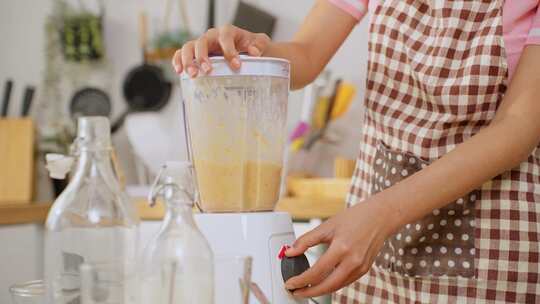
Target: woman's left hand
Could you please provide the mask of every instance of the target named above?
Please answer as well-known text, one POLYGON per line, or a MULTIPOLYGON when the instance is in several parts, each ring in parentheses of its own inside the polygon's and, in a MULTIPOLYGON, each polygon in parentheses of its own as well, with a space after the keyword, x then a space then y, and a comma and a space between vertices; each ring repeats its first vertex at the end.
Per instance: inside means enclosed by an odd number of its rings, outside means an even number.
POLYGON ((305 234, 296 241, 291 248, 286 251, 286 256, 296 256, 303 253, 309 248, 321 243, 329 244, 329 248, 312 267, 302 274, 288 280, 284 286, 289 290, 294 290, 294 296, 303 297, 313 297, 334 292, 354 282, 368 271, 386 239, 396 227, 392 217, 392 212, 386 207, 371 198, 366 201, 358 204, 344 211, 329 219, 313 230, 305 234))

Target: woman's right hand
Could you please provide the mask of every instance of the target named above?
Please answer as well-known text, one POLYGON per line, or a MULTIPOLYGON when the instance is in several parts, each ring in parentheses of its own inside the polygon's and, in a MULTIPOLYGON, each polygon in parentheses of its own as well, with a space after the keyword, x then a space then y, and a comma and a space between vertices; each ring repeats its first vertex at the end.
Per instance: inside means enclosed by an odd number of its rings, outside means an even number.
POLYGON ((200 72, 208 75, 212 68, 208 54, 216 54, 223 55, 232 69, 236 70, 240 68, 241 64, 239 57, 239 52, 245 52, 251 56, 261 56, 269 46, 271 42, 270 38, 264 33, 252 33, 232 25, 227 25, 222 27, 209 29, 207 32, 197 39, 185 43, 182 48, 176 51, 173 58, 172 64, 175 69, 176 73, 180 74, 184 69, 188 73, 190 77, 196 77, 200 72))

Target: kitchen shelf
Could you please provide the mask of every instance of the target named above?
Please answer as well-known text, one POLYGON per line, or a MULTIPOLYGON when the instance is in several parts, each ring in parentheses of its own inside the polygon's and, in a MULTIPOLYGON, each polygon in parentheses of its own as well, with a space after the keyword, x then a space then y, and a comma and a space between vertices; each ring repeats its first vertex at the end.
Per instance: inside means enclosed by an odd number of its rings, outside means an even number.
MULTIPOLYGON (((286 197, 279 201, 276 207, 276 211, 282 211, 289 212, 294 220, 301 221, 309 220, 315 218, 325 219, 335 214, 344 209, 345 204, 343 199, 335 198, 327 198, 321 199, 305 197, 286 197)), ((4 225, 34 223, 44 223, 51 205, 50 203, 29 203, 27 204, 18 204, 0 205, 0 225, 4 225)), ((161 220, 165 212, 164 206, 159 201, 153 209, 149 207, 144 198, 135 199, 140 216, 144 220, 161 220)))
POLYGON ((48 212, 50 208, 51 204, 45 203, 38 203, 22 204, 19 203, 15 204, 4 204, 0 205, 0 225, 18 224, 33 223, 43 223, 45 220, 48 212))
POLYGON ((346 204, 344 199, 336 198, 326 198, 294 197, 285 197, 279 201, 276 207, 276 211, 282 211, 289 212, 294 220, 299 221, 303 221, 317 218, 318 219, 326 219, 336 214, 345 209, 346 204))

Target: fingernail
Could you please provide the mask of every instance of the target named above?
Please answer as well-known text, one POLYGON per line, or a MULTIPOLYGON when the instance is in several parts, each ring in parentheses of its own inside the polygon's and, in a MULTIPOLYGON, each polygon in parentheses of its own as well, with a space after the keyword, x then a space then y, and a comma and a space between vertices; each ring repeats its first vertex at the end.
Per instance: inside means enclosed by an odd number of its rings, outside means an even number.
POLYGON ((173 67, 176 73, 179 74, 180 74, 181 70, 180 72, 180 69, 178 65, 173 65, 173 67))
POLYGON ((207 62, 203 62, 201 65, 202 72, 203 71, 206 75, 209 71, 210 72, 211 67, 210 66, 207 62))
POLYGON ((240 60, 236 57, 232 59, 231 62, 232 66, 235 68, 240 68, 241 62, 240 64, 240 60))
POLYGON ((194 77, 195 76, 197 71, 196 68, 195 68, 191 66, 187 68, 187 71, 190 77, 194 77))

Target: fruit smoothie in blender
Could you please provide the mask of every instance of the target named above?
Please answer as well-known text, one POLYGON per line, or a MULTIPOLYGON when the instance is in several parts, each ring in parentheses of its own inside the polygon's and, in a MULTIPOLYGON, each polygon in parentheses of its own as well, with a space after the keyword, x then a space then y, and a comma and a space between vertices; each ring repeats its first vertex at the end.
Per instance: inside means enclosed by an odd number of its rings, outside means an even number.
POLYGON ((235 73, 230 70, 222 57, 211 58, 214 69, 211 76, 201 76, 191 79, 186 76, 181 80, 187 117, 190 142, 190 155, 194 165, 198 184, 200 207, 205 212, 229 212, 272 211, 277 203, 280 190, 286 129, 287 103, 289 88, 289 65, 287 61, 279 59, 246 57, 241 70, 235 73))

